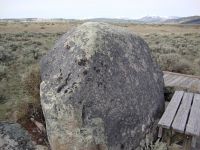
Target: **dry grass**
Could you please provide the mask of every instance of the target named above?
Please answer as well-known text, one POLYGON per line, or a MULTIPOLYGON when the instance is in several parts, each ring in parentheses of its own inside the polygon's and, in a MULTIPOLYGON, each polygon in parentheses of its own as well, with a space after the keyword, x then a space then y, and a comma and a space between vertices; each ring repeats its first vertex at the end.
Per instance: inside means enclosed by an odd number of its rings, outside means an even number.
POLYGON ((35 66, 32 66, 30 70, 26 75, 24 78, 23 84, 24 82, 24 88, 27 90, 28 94, 32 96, 32 97, 35 101, 36 102, 40 101, 40 93, 39 95, 40 90, 40 86, 41 80, 39 66, 37 65, 33 65, 35 66))
POLYGON ((153 34, 159 34, 164 35, 173 33, 176 34, 181 34, 196 33, 200 33, 200 26, 198 25, 171 25, 157 24, 151 25, 143 24, 145 25, 137 24, 138 25, 131 24, 133 25, 128 25, 126 28, 140 35, 153 34))
POLYGON ((198 33, 186 33, 182 34, 178 33, 160 34, 156 33, 143 35, 143 38, 146 40, 150 47, 152 51, 151 51, 154 58, 160 65, 162 70, 170 71, 175 72, 187 74, 198 75, 200 75, 200 67, 199 63, 200 53, 200 33, 196 32, 198 33))
POLYGON ((81 23, 74 23, 68 22, 70 23, 57 22, 51 23, 41 22, 25 23, 15 22, 17 23, 12 22, 14 23, 10 23, 4 24, 6 23, 0 23, 0 33, 15 33, 26 32, 43 33, 54 33, 65 32, 72 28, 73 27, 75 27, 81 23))
POLYGON ((38 88, 40 83, 39 76, 39 68, 38 63, 40 59, 52 46, 55 41, 62 33, 38 33, 22 32, 17 33, 0 33, 0 83, 0 120, 5 120, 7 119, 12 120, 16 120, 26 114, 27 109, 29 104, 39 104, 39 90, 38 88))
MULTIPOLYGON (((39 91, 38 87, 40 82, 39 78, 38 63, 40 59, 53 45, 58 38, 65 32, 74 27, 78 26, 81 22, 67 22, 69 23, 55 22, 46 23, 0 23, 0 120, 11 119, 15 118, 16 112, 20 112, 17 116, 21 117, 26 113, 26 109, 28 109, 30 104, 39 105, 39 91)), ((138 34, 143 37, 151 49, 152 54, 155 60, 157 60, 163 70, 185 73, 190 74, 200 75, 200 26, 178 25, 148 25, 126 24, 120 24, 119 27, 126 28, 133 32, 138 34)))

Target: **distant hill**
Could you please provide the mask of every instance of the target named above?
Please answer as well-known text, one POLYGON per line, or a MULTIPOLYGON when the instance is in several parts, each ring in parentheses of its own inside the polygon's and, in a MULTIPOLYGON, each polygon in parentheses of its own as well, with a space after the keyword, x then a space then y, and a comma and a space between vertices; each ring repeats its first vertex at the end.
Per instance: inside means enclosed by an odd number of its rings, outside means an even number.
POLYGON ((169 17, 151 16, 146 16, 139 19, 130 19, 112 18, 97 18, 80 20, 76 19, 72 19, 54 18, 50 19, 36 18, 30 18, 12 19, 0 19, 0 22, 84 22, 88 21, 93 22, 103 22, 121 24, 135 23, 138 24, 200 24, 200 16, 179 17, 169 17))
POLYGON ((125 19, 109 18, 101 18, 87 19, 83 21, 92 21, 99 22, 116 23, 130 23, 147 24, 200 24, 200 16, 196 16, 182 17, 174 17, 176 16, 171 17, 167 17, 151 16, 147 16, 143 17, 139 19, 125 19))
POLYGON ((170 16, 172 17, 167 17, 153 16, 147 16, 143 17, 139 19, 136 20, 142 23, 157 24, 161 23, 169 19, 177 19, 180 17, 170 16))
POLYGON ((7 19, 0 19, 0 22, 74 22, 81 21, 76 19, 71 19, 57 18, 45 19, 47 18, 17 18, 19 19, 12 18, 14 19, 11 18, 7 19))
MULTIPOLYGON (((143 17, 139 19, 128 19, 112 18, 98 18, 83 20, 86 21, 90 21, 101 22, 116 23, 132 23, 147 24, 155 24, 163 22, 168 19, 170 18, 168 17, 169 18, 165 18, 157 16, 146 16, 144 17, 143 17)), ((173 19, 175 18, 179 18, 177 17, 173 17, 173 19)))
POLYGON ((163 22, 163 23, 170 24, 200 24, 200 16, 190 16, 188 17, 184 17, 176 19, 169 19, 163 22))
POLYGON ((200 24, 200 18, 196 19, 195 19, 184 22, 181 24, 200 24))
POLYGON ((85 19, 84 21, 96 22, 100 22, 115 23, 142 23, 140 21, 131 19, 127 19, 113 18, 94 18, 92 19, 85 19))

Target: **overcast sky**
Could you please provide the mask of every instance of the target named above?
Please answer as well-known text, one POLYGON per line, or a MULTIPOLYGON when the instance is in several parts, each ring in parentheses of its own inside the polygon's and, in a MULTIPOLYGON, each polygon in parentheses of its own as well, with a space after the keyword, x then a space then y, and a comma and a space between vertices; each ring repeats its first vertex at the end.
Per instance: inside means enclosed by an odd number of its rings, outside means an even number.
POLYGON ((131 18, 129 19, 139 18, 145 16, 183 16, 200 15, 200 0, 0 0, 0 18, 67 18, 69 19, 74 18, 78 19, 93 18, 98 18, 102 17, 107 18, 131 18))

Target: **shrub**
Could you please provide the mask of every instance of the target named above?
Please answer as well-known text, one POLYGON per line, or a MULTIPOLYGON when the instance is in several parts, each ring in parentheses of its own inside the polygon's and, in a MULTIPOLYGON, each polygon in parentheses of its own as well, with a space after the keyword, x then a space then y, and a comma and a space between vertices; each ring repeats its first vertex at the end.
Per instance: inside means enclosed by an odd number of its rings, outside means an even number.
MULTIPOLYGON (((23 79, 24 87, 25 92, 26 90, 26 94, 28 97, 28 99, 25 99, 21 100, 18 106, 18 110, 19 110, 17 114, 18 121, 22 126, 28 130, 30 129, 30 124, 32 124, 32 123, 29 118, 33 118, 41 123, 45 126, 45 122, 44 118, 40 101, 40 83, 41 81, 39 67, 39 66, 35 64, 31 66, 25 75, 23 79)), ((47 142, 46 136, 40 133, 40 137, 38 137, 37 138, 34 136, 36 143, 38 139, 39 138, 42 136, 47 142), (43 137, 44 136, 46 137, 43 137)), ((36 133, 31 131, 30 133, 31 135, 33 134, 35 135, 36 133)), ((46 144, 44 143, 42 143, 42 144, 46 144)), ((41 141, 40 143, 41 145, 41 141)))
POLYGON ((167 149, 167 144, 159 141, 158 139, 152 146, 151 144, 149 149, 148 147, 146 148, 144 149, 146 150, 150 150, 148 149, 155 150, 167 150, 168 148, 167 149))
POLYGON ((24 24, 24 27, 28 27, 30 25, 28 24, 24 24))
POLYGON ((7 50, 5 50, 5 48, 1 46, 0 47, 0 62, 2 62, 7 63, 5 62, 9 61, 13 59, 13 57, 9 51, 7 50))
POLYGON ((7 26, 9 24, 6 22, 2 22, 1 21, 0 26, 7 26))
POLYGON ((3 104, 7 103, 10 97, 9 96, 11 95, 8 95, 9 91, 8 89, 9 89, 8 85, 8 81, 6 77, 7 73, 6 75, 7 71, 7 67, 5 65, 5 67, 1 65, 0 65, 0 119, 1 121, 1 117, 5 114, 3 114, 2 109, 4 109, 6 108, 2 105, 1 104, 3 104))
POLYGON ((4 78, 6 77, 7 67, 8 66, 2 65, 0 63, 0 81, 4 78))
POLYGON ((40 27, 40 29, 45 29, 45 27, 40 27))
POLYGON ((34 33, 29 33, 28 32, 27 37, 34 37, 34 33))
POLYGON ((37 65, 33 65, 31 68, 31 69, 26 75, 24 79, 24 85, 25 89, 29 95, 33 98, 33 101, 38 102, 36 101, 40 100, 40 83, 41 81, 39 67, 37 65))
POLYGON ((34 41, 31 43, 39 46, 43 44, 39 41, 34 41))
POLYGON ((196 58, 194 62, 200 67, 200 58, 197 58, 197 60, 196 58))
POLYGON ((6 97, 4 95, 0 95, 0 104, 2 104, 6 103, 6 97))
POLYGON ((193 74, 195 73, 193 69, 192 64, 190 61, 185 59, 181 57, 181 55, 173 53, 169 53, 171 54, 162 54, 158 56, 158 61, 161 66, 162 70, 170 71, 179 73, 188 74, 193 74))
POLYGON ((199 76, 200 74, 200 58, 198 58, 194 60, 194 67, 193 67, 195 70, 195 74, 199 76))
POLYGON ((18 33, 14 35, 16 36, 14 37, 23 37, 23 33, 18 33))
POLYGON ((172 72, 176 72, 186 74, 194 74, 194 70, 192 69, 192 65, 188 60, 184 59, 180 59, 179 61, 178 59, 172 67, 172 72))
POLYGON ((12 51, 16 51, 18 49, 18 45, 12 44, 11 43, 10 47, 12 51))
POLYGON ((172 71, 172 67, 173 68, 172 66, 180 59, 181 59, 181 56, 179 54, 173 53, 169 53, 171 54, 162 54, 159 56, 157 61, 158 61, 162 69, 163 70, 172 71))

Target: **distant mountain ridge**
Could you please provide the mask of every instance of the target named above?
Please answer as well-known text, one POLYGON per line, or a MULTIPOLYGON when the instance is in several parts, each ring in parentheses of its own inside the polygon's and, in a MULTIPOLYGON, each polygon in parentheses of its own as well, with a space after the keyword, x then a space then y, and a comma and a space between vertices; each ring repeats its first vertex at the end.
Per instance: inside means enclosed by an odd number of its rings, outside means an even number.
POLYGON ((139 19, 125 19, 109 18, 101 18, 87 19, 83 21, 93 21, 100 22, 117 23, 131 23, 148 24, 200 24, 200 16, 196 16, 182 17, 173 16, 169 17, 152 16, 146 16, 139 19))
POLYGON ((200 16, 190 16, 188 17, 183 17, 176 19, 169 19, 163 22, 163 23, 172 24, 200 24, 200 16))
POLYGON ((55 18, 50 19, 36 18, 30 18, 12 19, 0 19, 0 22, 77 22, 75 21, 84 22, 88 21, 95 22, 99 22, 116 23, 129 23, 146 24, 200 24, 200 16, 179 17, 174 16, 170 17, 151 16, 150 16, 146 16, 139 19, 130 19, 112 18, 101 18, 83 19, 73 19, 55 18))
POLYGON ((147 16, 143 17, 139 19, 136 20, 146 23, 160 23, 165 21, 169 19, 177 19, 180 17, 171 16, 173 17, 167 17, 153 16, 147 16))
POLYGON ((164 20, 164 18, 157 16, 147 16, 143 17, 139 19, 136 20, 146 23, 156 23, 160 22, 164 20))
POLYGON ((127 19, 113 18, 95 18, 91 19, 86 19, 82 21, 100 22, 115 23, 142 23, 140 21, 131 19, 127 19))

